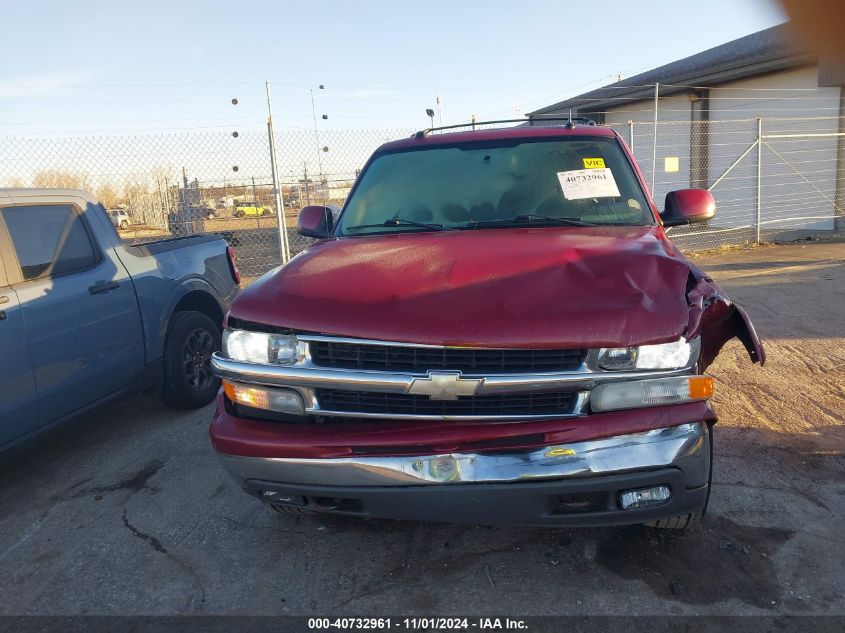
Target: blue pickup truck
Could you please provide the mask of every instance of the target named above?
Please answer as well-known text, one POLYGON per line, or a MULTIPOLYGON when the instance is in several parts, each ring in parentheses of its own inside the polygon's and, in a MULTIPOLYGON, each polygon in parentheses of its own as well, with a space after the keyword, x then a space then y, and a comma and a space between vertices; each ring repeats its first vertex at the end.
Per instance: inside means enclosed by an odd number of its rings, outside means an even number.
POLYGON ((204 235, 131 245, 122 242, 103 206, 85 192, 65 189, 0 189, 0 428, 0 451, 126 393, 157 389, 165 403, 178 408, 195 408, 211 402, 221 385, 208 366, 211 353, 220 349, 223 318, 240 285, 234 252, 220 236, 204 235))

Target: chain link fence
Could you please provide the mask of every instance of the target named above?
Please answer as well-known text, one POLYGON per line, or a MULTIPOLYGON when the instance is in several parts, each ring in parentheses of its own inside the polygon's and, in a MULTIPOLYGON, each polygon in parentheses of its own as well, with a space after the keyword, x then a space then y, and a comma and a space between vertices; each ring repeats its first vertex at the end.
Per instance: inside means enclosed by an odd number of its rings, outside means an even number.
POLYGON ((631 147, 660 209, 668 191, 691 187, 709 189, 717 201, 717 217, 707 224, 673 228, 670 233, 674 241, 684 250, 697 250, 737 244, 764 242, 841 230, 845 204, 845 137, 842 117, 775 117, 709 121, 666 121, 655 123, 639 122, 612 125, 631 147))
MULTIPOLYGON (((0 145, 0 186, 70 187, 91 190, 109 209, 122 211, 114 217, 124 239, 135 242, 202 233, 220 233, 238 249, 238 264, 246 283, 281 263, 279 217, 287 234, 291 256, 299 252, 311 242, 294 231, 297 211, 308 204, 343 205, 357 174, 372 152, 382 143, 413 134, 411 129, 372 129, 337 131, 283 130, 275 138, 282 209, 276 207, 267 130, 255 128, 243 131, 200 131, 183 134, 59 139, 5 138, 0 145)), ((655 123, 633 122, 612 125, 632 148, 660 207, 667 191, 691 187, 709 188, 717 201, 718 216, 708 224, 672 229, 672 237, 686 251, 768 240, 794 232, 830 232, 841 226, 845 201, 845 144, 840 117, 806 117, 701 121, 666 121, 655 123)))
POLYGON ((341 131, 286 130, 276 132, 277 171, 283 209, 277 210, 272 174, 268 131, 254 130, 122 137, 92 137, 57 139, 29 138, 5 138, 0 145, 0 187, 57 187, 83 189, 92 192, 110 211, 124 241, 139 243, 179 236, 209 233, 222 234, 238 251, 238 264, 246 283, 282 263, 279 222, 281 216, 292 256, 311 243, 295 232, 296 217, 300 208, 309 204, 342 205, 361 167, 379 144, 412 134, 411 130, 376 129, 341 131))

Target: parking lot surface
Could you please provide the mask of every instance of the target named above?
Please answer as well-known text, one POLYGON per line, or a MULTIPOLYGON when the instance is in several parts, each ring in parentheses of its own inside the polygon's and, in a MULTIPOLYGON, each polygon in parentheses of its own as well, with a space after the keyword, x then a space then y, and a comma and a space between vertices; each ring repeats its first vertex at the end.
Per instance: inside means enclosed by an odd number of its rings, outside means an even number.
POLYGON ((212 408, 186 413, 169 411, 153 397, 137 397, 42 438, 0 459, 0 614, 478 614, 845 614, 845 573, 842 562, 845 528, 845 243, 827 242, 770 247, 712 255, 696 259, 751 315, 767 349, 766 367, 752 366, 739 342, 731 342, 708 372, 717 378, 714 486, 709 513, 701 525, 685 533, 658 533, 639 527, 579 530, 500 528, 277 515, 243 493, 220 469, 207 437, 212 408))

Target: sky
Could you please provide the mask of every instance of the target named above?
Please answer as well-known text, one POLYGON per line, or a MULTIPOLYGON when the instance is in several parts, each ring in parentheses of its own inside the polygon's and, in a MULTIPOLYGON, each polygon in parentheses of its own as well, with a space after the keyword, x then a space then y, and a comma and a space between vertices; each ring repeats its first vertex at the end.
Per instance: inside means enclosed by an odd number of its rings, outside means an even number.
POLYGON ((464 123, 474 114, 481 120, 516 117, 559 100, 672 61, 787 20, 777 3, 767 0, 608 1, 584 4, 538 0, 366 1, 200 1, 1 0, 0 38, 5 52, 0 71, 0 136, 66 136, 151 133, 224 128, 263 128, 268 113, 264 81, 271 83, 276 128, 313 129, 312 90, 319 129, 390 128, 422 128, 430 123, 425 113, 440 95, 442 124, 464 123))

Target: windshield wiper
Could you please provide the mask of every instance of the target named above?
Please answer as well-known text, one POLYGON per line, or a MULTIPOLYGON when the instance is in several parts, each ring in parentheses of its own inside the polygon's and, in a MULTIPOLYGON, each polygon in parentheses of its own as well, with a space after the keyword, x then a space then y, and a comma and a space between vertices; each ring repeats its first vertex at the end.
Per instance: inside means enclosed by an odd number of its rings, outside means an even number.
POLYGON ((423 228, 434 231, 455 230, 451 227, 448 227, 442 224, 432 223, 424 223, 397 217, 393 217, 388 219, 381 223, 356 225, 350 227, 346 227, 345 230, 353 230, 371 228, 376 228, 394 226, 411 226, 423 228))
POLYGON ((569 218, 549 216, 533 214, 522 214, 510 218, 506 218, 490 220, 472 220, 465 225, 466 228, 474 228, 486 226, 510 225, 529 224, 536 222, 548 222, 573 226, 603 226, 601 224, 584 221, 579 218, 569 218))

